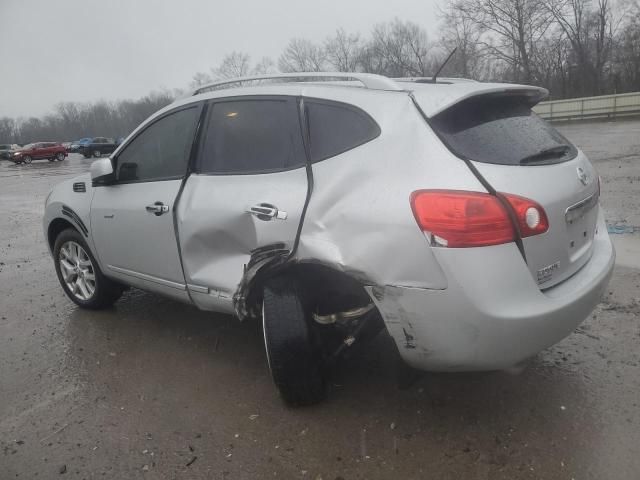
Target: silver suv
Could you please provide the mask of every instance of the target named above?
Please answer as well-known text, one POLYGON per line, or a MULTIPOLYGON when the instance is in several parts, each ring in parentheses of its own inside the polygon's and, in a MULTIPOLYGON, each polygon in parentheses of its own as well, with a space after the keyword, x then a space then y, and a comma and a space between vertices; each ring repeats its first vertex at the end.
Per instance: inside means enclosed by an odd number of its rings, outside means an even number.
POLYGON ((301 405, 316 402, 324 396, 327 367, 354 344, 386 327, 402 357, 412 367, 434 371, 495 370, 516 365, 565 337, 592 312, 608 282, 615 256, 598 202, 600 180, 586 156, 530 109, 548 94, 544 88, 452 80, 392 79, 368 74, 312 73, 245 78, 209 85, 159 111, 137 128, 110 157, 94 161, 89 173, 56 186, 45 202, 44 229, 61 285, 72 301, 84 308, 110 307, 130 285, 209 310, 262 320, 269 369, 286 403, 301 405))

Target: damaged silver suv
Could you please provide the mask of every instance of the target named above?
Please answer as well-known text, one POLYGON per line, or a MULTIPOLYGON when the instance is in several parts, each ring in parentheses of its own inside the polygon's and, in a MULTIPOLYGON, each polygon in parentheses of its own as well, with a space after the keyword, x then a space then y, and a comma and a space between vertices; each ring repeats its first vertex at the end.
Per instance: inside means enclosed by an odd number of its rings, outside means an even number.
POLYGON ((435 371, 495 370, 516 365, 565 337, 591 313, 609 279, 615 258, 599 204, 599 178, 585 155, 530 109, 548 93, 538 87, 450 80, 396 79, 366 74, 312 73, 245 78, 207 85, 159 111, 137 128, 110 157, 94 161, 89 173, 56 186, 46 201, 44 231, 61 285, 70 299, 83 308, 109 308, 130 285, 209 310, 262 320, 267 357, 272 376, 285 401, 298 406, 323 399, 327 366, 366 336, 386 327, 403 359, 414 368, 435 371))

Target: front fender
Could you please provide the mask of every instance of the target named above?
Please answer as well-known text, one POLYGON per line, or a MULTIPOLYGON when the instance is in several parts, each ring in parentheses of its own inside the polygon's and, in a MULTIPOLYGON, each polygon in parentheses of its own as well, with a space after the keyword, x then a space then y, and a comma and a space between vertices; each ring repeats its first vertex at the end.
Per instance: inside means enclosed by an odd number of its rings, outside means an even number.
POLYGON ((53 241, 49 237, 50 226, 57 220, 63 220, 69 223, 82 234, 95 256, 95 248, 92 237, 91 232, 90 212, 94 189, 91 185, 91 181, 90 174, 86 173, 72 179, 62 182, 54 187, 46 199, 43 220, 43 227, 45 240, 51 254, 53 241), (80 188, 74 189, 74 184, 78 186, 84 183, 84 191, 80 188))

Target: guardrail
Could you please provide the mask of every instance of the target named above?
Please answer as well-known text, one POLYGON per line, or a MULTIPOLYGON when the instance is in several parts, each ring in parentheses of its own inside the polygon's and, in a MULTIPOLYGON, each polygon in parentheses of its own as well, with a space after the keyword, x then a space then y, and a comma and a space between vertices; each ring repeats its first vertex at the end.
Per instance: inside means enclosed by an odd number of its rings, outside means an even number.
POLYGON ((534 111, 543 118, 550 121, 566 121, 608 118, 612 119, 636 115, 640 117, 640 92, 599 96, 541 102, 534 107, 534 111))

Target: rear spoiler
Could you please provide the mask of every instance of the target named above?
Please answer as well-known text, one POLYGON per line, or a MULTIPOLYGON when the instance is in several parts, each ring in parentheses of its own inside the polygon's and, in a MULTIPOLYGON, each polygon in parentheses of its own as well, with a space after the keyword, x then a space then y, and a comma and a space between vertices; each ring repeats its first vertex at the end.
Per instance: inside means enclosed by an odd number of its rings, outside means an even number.
POLYGON ((531 86, 510 84, 489 84, 465 82, 447 85, 421 84, 416 86, 411 93, 427 117, 432 117, 465 100, 476 97, 484 97, 488 96, 505 97, 515 96, 524 98, 532 107, 547 97, 549 92, 545 88, 531 86))

